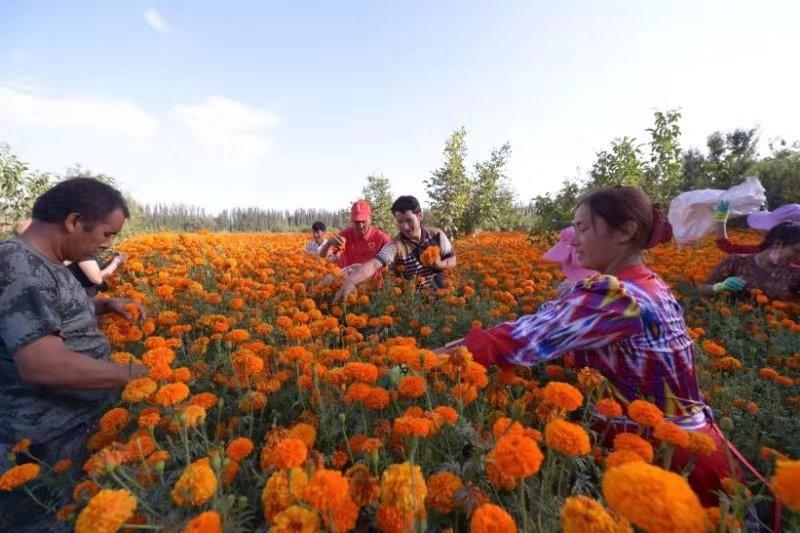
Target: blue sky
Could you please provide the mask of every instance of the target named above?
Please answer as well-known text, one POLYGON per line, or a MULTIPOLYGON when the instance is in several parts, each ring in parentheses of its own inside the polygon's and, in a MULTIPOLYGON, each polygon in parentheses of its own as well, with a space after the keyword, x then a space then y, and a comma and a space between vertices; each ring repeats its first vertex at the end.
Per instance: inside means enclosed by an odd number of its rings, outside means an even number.
POLYGON ((33 167, 60 173, 75 163, 117 177, 123 188, 145 203, 185 202, 215 210, 233 206, 342 208, 358 197, 368 172, 381 172, 392 181, 394 194, 414 194, 425 200, 424 180, 441 164, 443 144, 452 130, 466 126, 471 160, 487 157, 491 149, 509 141, 513 151, 508 173, 520 201, 558 188, 562 179, 579 175, 616 135, 645 137, 654 109, 682 109, 683 146, 700 145, 711 131, 760 125, 763 148, 771 136, 800 139, 800 112, 797 105, 800 3, 736 1, 660 2, 597 1, 277 2, 111 2, 107 1, 37 2, 5 0, 0 5, 0 138, 33 167))

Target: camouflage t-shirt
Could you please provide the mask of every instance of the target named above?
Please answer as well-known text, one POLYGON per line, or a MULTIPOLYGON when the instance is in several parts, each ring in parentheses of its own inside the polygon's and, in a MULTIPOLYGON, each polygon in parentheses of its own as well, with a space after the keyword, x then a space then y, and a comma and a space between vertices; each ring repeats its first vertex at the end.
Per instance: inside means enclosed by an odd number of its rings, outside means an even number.
POLYGON ((45 443, 66 433, 80 425, 91 421, 101 412, 111 395, 108 390, 92 391, 75 391, 26 384, 21 379, 14 362, 13 355, 15 351, 39 339, 52 334, 60 336, 69 350, 98 359, 108 359, 110 350, 108 340, 98 327, 93 304, 80 284, 65 266, 48 259, 17 237, 0 243, 0 404, 3 413, 0 417, 0 444, 14 443, 26 437, 37 443, 45 443))

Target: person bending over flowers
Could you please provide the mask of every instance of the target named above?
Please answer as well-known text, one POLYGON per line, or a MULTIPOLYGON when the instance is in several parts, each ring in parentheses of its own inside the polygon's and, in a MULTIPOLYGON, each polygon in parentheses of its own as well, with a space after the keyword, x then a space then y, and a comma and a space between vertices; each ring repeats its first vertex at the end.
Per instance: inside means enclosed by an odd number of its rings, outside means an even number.
MULTIPOLYGON (((466 345, 476 361, 486 366, 532 366, 572 353, 578 367, 592 367, 608 379, 608 395, 623 405, 646 399, 655 404, 665 415, 665 421, 672 422, 684 429, 703 433, 715 441, 717 450, 709 455, 697 455, 689 480, 705 505, 715 505, 721 478, 731 475, 723 440, 701 395, 695 370, 694 344, 687 331, 682 309, 667 284, 644 264, 643 251, 671 240, 672 229, 660 209, 639 189, 628 187, 598 189, 581 200, 574 215, 575 234, 572 241, 580 267, 601 273, 578 282, 572 291, 542 306, 538 312, 488 329, 473 328, 465 338, 448 345, 446 349, 466 345)), ((596 412, 595 417, 598 433, 612 439, 618 433, 637 431, 637 424, 624 417, 607 419, 596 412)), ((690 463, 691 455, 685 448, 675 448, 670 467, 678 472, 690 463)))

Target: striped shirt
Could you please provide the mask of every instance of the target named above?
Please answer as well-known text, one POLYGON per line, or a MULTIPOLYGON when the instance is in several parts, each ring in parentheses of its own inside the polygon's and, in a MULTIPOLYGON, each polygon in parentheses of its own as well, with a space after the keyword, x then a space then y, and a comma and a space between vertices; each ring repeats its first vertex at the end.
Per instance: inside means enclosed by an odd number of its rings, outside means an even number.
POLYGON ((424 266, 420 260, 421 254, 428 248, 434 246, 439 247, 439 255, 441 259, 446 259, 455 255, 451 244, 446 234, 440 229, 432 227, 422 227, 419 241, 407 238, 401 234, 396 235, 390 242, 382 248, 375 257, 382 265, 391 267, 406 279, 412 279, 423 278, 419 286, 432 286, 441 289, 444 285, 444 273, 434 268, 424 266))

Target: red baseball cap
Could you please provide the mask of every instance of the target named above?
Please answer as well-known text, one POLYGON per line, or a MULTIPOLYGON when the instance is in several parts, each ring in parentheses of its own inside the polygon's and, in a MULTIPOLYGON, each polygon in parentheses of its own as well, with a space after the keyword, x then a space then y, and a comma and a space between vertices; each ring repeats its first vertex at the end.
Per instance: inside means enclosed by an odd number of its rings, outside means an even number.
POLYGON ((351 221, 368 221, 371 217, 371 207, 366 201, 362 200, 357 200, 351 208, 351 221))

